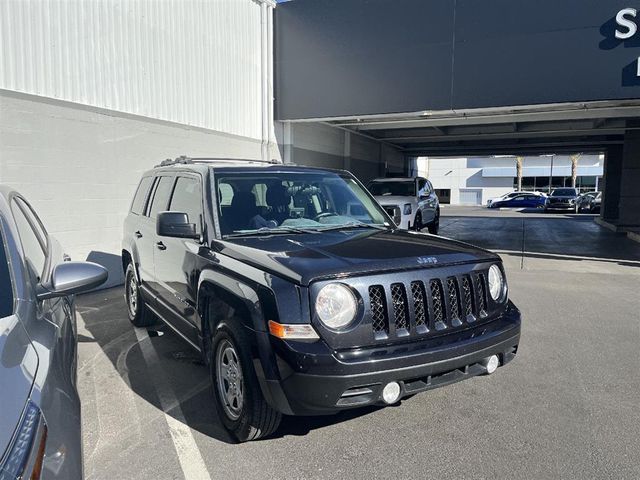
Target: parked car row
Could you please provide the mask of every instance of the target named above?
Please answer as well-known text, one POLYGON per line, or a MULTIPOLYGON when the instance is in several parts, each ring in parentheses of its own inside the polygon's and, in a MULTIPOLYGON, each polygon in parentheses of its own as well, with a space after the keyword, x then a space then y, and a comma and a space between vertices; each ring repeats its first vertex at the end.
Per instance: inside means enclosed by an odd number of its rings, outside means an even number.
POLYGON ((487 203, 487 208, 532 208, 541 209, 545 212, 552 212, 559 211, 579 213, 599 213, 602 195, 601 192, 591 192, 580 194, 576 188, 559 188, 552 191, 550 196, 539 192, 511 192, 506 194, 501 197, 490 199, 487 203))

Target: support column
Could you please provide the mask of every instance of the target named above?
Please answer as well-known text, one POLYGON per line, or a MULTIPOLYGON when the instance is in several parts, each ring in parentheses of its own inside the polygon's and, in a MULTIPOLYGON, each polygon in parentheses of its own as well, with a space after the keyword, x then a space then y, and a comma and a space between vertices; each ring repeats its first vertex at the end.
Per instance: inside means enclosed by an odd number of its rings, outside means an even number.
POLYGON ((616 223, 618 218, 623 156, 623 146, 613 146, 608 149, 605 155, 603 183, 603 195, 601 207, 601 218, 606 222, 616 223))
MULTIPOLYGON (((605 160, 603 197, 600 218, 596 219, 597 223, 618 232, 628 232, 629 238, 640 241, 640 130, 630 129, 625 132, 624 146, 610 148, 607 152, 605 160)), ((640 122, 632 121, 627 124, 628 128, 640 128, 640 122)))
MULTIPOLYGON (((625 135, 620 194, 618 223, 627 230, 634 229, 640 229, 640 130, 629 130, 625 135)), ((640 124, 637 123, 633 126, 640 127, 640 124)))
POLYGON ((283 123, 283 164, 290 164, 294 163, 293 156, 293 128, 292 123, 287 121, 283 123))
POLYGON ((344 165, 344 169, 351 172, 351 132, 344 130, 344 146, 343 155, 344 165))

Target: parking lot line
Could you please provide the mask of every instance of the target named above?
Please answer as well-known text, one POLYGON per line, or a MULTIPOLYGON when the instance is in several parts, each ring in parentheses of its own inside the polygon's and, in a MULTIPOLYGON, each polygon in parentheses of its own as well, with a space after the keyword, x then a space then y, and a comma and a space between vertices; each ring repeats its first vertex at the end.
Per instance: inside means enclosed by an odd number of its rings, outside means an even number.
POLYGON ((158 373, 160 362, 158 355, 145 329, 135 328, 135 332, 142 353, 147 364, 148 369, 153 380, 160 404, 164 412, 165 418, 185 479, 194 480, 211 480, 211 479, 199 449, 185 418, 176 395, 164 376, 158 373))
POLYGON ((627 264, 640 265, 640 261, 620 259, 585 256, 561 254, 538 252, 521 251, 497 249, 490 250, 497 254, 518 255, 529 256, 550 257, 567 260, 584 260, 602 262, 623 262, 627 264))

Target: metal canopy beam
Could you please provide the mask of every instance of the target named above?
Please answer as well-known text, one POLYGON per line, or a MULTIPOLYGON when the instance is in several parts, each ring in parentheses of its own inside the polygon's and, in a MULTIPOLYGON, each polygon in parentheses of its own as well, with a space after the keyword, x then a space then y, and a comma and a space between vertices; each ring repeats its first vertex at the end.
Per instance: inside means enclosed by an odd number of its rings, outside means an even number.
POLYGON ((412 117, 387 116, 386 118, 366 119, 367 120, 355 118, 345 121, 332 121, 331 124, 338 126, 348 127, 355 130, 365 130, 369 131, 395 129, 442 127, 462 125, 484 125, 504 123, 505 124, 550 121, 620 118, 629 118, 640 117, 640 102, 633 102, 633 105, 608 106, 604 107, 584 105, 580 108, 574 107, 563 109, 546 108, 534 109, 527 111, 492 111, 482 110, 458 112, 440 112, 416 114, 412 117))

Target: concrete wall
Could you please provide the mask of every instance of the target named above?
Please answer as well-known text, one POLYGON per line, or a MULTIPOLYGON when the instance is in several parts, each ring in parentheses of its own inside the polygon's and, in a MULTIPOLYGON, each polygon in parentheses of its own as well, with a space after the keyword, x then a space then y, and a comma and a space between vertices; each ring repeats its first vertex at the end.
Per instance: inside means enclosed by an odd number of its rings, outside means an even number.
POLYGON ((403 154, 397 149, 381 142, 328 125, 319 123, 282 123, 276 122, 276 132, 282 152, 282 157, 286 163, 291 163, 337 169, 344 169, 350 171, 365 183, 374 178, 383 176, 387 173, 402 175, 406 172, 408 165, 403 154))
MULTIPOLYGON (((186 154, 196 156, 224 156, 242 158, 261 158, 261 144, 259 140, 138 117, 52 100, 4 91, 0 91, 0 183, 7 184, 22 192, 38 211, 49 231, 58 238, 72 258, 82 260, 89 258, 112 264, 120 261, 113 255, 120 255, 122 225, 141 173, 166 158, 186 154)), ((120 273, 117 267, 112 273, 111 282, 117 281, 120 273)))
POLYGON ((0 182, 14 186, 30 199, 48 226, 74 258, 98 257, 104 262, 113 261, 120 250, 122 222, 141 172, 168 157, 180 155, 280 159, 273 129, 272 14, 275 3, 270 0, 162 1, 122 0, 13 0, 0 2, 0 182))

